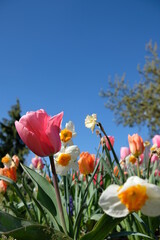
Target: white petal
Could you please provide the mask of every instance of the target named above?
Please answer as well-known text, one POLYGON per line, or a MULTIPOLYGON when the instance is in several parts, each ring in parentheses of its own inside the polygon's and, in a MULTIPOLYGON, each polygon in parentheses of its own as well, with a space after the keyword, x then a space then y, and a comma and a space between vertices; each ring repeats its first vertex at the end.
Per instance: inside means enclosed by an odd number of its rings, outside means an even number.
POLYGON ((141 210, 144 215, 152 217, 155 217, 160 215, 160 198, 158 199, 159 198, 155 198, 151 199, 148 199, 145 204, 142 208, 141 210))
POLYGON ((67 175, 68 171, 70 170, 69 165, 65 166, 63 166, 59 164, 55 163, 56 173, 59 175, 63 176, 67 175))
POLYGON ((99 204, 102 208, 105 213, 113 217, 119 218, 117 217, 122 217, 126 216, 129 212, 125 205, 121 203, 121 202, 117 195, 119 186, 117 185, 110 185, 102 194, 99 200, 99 204))
POLYGON ((137 176, 131 176, 133 177, 129 177, 120 190, 119 193, 121 193, 129 188, 129 187, 134 186, 139 184, 144 186, 145 185, 147 184, 147 181, 142 179, 137 176))
POLYGON ((66 123, 65 127, 72 132, 72 137, 75 137, 76 136, 75 127, 72 121, 68 121, 70 122, 66 123))
POLYGON ((146 193, 148 197, 148 198, 145 204, 142 208, 141 210, 144 215, 151 216, 151 217, 158 216, 160 215, 160 187, 157 186, 153 184, 146 183, 147 190, 146 193))
POLYGON ((79 148, 75 145, 71 145, 73 146, 69 146, 65 149, 65 153, 67 153, 71 155, 72 160, 76 160, 80 153, 80 152, 79 148))

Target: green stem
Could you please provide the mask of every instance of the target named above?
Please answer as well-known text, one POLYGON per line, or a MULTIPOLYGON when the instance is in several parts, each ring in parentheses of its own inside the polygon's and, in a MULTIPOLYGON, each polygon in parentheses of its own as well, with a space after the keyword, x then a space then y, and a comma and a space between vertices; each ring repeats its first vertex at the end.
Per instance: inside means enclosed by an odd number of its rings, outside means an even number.
POLYGON ((152 153, 148 161, 147 175, 147 179, 149 179, 150 168, 151 160, 151 159, 153 155, 152 153))
POLYGON ((123 184, 125 181, 124 173, 123 172, 118 159, 114 150, 114 148, 113 148, 109 138, 108 137, 101 123, 99 121, 97 124, 107 139, 113 154, 115 160, 117 164, 119 171, 120 177, 122 181, 123 184))
POLYGON ((59 211, 62 224, 63 229, 66 234, 67 234, 66 223, 65 225, 64 215, 63 211, 62 204, 61 200, 60 195, 58 184, 58 180, 55 168, 54 160, 52 155, 50 156, 49 157, 51 165, 52 172, 53 178, 53 182, 55 190, 57 202, 59 211))
POLYGON ((141 177, 140 171, 139 158, 137 158, 137 173, 138 177, 141 177))

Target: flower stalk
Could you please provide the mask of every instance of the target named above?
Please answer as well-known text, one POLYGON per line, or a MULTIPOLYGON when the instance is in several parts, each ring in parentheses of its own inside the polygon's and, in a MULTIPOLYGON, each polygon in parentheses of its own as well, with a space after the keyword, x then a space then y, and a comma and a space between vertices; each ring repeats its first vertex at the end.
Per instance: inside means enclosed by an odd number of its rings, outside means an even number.
POLYGON ((118 167, 120 176, 123 183, 125 182, 124 174, 122 170, 118 159, 114 150, 114 148, 113 148, 109 138, 108 137, 101 123, 99 122, 98 121, 97 126, 99 126, 100 129, 103 133, 107 139, 112 152, 118 167))
POLYGON ((66 234, 67 234, 67 231, 65 222, 64 215, 63 211, 62 204, 61 200, 60 195, 58 184, 58 180, 56 172, 55 167, 53 156, 52 154, 51 156, 49 156, 51 166, 53 181, 54 186, 56 195, 56 199, 57 199, 58 206, 60 217, 62 224, 63 229, 66 234))

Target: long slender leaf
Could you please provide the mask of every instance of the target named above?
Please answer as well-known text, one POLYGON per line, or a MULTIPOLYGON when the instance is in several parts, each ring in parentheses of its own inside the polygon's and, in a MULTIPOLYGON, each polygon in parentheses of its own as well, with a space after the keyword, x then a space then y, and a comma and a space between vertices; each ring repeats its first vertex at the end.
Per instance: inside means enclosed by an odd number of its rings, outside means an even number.
MULTIPOLYGON (((33 170, 23 165, 22 164, 23 169, 32 180, 33 182, 37 184, 38 188, 38 192, 37 199, 44 208, 47 209, 51 217, 51 214, 53 218, 52 219, 54 225, 57 230, 61 230, 61 223, 60 219, 59 214, 55 191, 54 187, 42 176, 33 170)), ((66 223, 67 231, 69 231, 69 223, 67 214, 66 210, 63 205, 63 209, 66 223)))
POLYGON ((20 218, 15 217, 7 213, 0 211, 0 232, 5 232, 13 230, 17 228, 24 227, 29 226, 27 225, 32 225, 33 223, 34 222, 30 222, 20 218))
POLYGON ((96 224, 92 231, 80 238, 80 240, 102 240, 110 234, 117 224, 118 224, 125 218, 117 218, 113 219, 113 218, 105 214, 104 214, 96 224))
POLYGON ((15 238, 18 240, 25 240, 29 239, 36 240, 63 240, 71 240, 71 238, 65 235, 65 234, 55 230, 46 226, 36 225, 31 225, 29 226, 28 226, 16 229, 11 231, 5 232, 4 232, 0 235, 1 237, 3 233, 6 236, 10 236, 15 238))
POLYGON ((137 232, 126 232, 128 231, 124 232, 112 234, 109 236, 112 240, 113 239, 126 236, 139 236, 144 238, 153 239, 153 240, 155 239, 147 235, 137 232))

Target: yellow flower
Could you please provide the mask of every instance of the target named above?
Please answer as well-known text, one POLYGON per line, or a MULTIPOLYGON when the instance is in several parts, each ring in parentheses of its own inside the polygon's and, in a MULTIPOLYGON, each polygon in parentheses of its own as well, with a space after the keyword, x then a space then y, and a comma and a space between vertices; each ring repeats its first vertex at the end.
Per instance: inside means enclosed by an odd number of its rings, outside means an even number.
POLYGON ((92 130, 92 134, 95 128, 96 123, 97 125, 97 115, 95 114, 90 115, 92 116, 88 115, 87 116, 85 119, 85 125, 86 127, 91 129, 92 130))
POLYGON ((102 208, 105 213, 113 217, 123 217, 127 216, 130 212, 139 211, 140 209, 143 214, 148 216, 155 217, 160 215, 160 187, 157 186, 153 184, 148 183, 147 181, 140 178, 136 176, 131 176, 133 177, 128 178, 126 182, 123 186, 114 185, 110 185, 102 194, 99 200, 99 204, 102 208))

